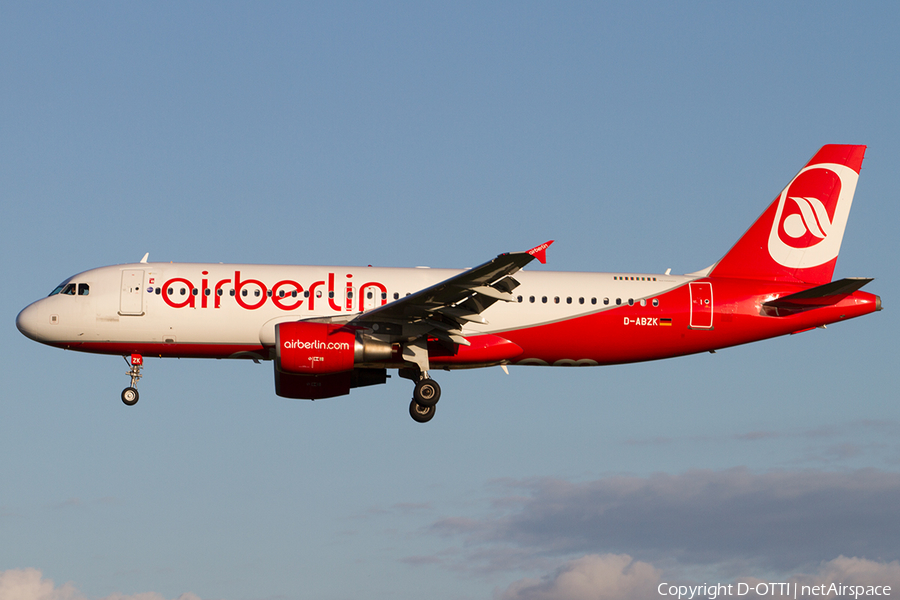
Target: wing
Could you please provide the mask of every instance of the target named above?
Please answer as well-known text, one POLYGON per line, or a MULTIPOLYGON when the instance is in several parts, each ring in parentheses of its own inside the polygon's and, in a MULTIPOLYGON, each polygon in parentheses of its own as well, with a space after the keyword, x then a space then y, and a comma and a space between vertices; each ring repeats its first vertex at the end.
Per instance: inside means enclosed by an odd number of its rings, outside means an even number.
POLYGON ((418 338, 433 337, 448 345, 470 345, 460 331, 466 322, 488 323, 481 315, 484 311, 498 301, 513 301, 512 291, 520 284, 511 276, 516 272, 536 258, 544 264, 546 249, 552 244, 552 240, 526 251, 501 254, 491 260, 434 285, 359 315, 350 321, 349 325, 364 327, 396 341, 410 341, 418 338))

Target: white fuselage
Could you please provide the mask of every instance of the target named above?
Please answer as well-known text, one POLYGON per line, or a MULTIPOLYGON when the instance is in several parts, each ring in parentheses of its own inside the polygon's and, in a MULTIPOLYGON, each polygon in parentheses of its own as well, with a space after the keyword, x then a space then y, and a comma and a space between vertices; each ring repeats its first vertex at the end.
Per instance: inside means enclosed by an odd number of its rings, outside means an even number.
MULTIPOLYGON (((312 318, 352 316, 400 298, 462 272, 449 269, 182 263, 138 263, 92 269, 74 276, 61 285, 74 284, 74 294, 57 293, 34 303, 21 312, 19 319, 34 340, 55 344, 108 343, 112 344, 145 343, 235 347, 234 357, 248 356, 247 349, 274 344, 275 324, 312 318)), ((565 320, 631 303, 639 305, 696 277, 623 273, 532 272, 521 270, 514 276, 522 284, 513 291, 514 302, 499 302, 484 312, 485 323, 468 323, 463 331, 467 335, 495 333, 565 320)))

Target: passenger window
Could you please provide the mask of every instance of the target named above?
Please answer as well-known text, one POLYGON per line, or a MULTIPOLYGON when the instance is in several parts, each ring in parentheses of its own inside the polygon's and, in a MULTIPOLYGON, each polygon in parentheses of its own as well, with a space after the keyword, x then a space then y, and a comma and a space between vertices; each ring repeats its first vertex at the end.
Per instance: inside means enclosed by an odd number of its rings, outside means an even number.
POLYGON ((655 307, 657 307, 659 306, 659 302, 658 299, 653 299, 652 301, 652 305, 655 307))
POLYGON ((524 299, 523 296, 519 295, 518 297, 517 295, 517 302, 522 303, 524 299))
POLYGON ((603 299, 603 303, 604 305, 608 305, 609 303, 609 298, 607 297, 603 299))
POLYGON ((585 299, 582 297, 580 297, 579 300, 579 304, 583 304, 582 305, 585 303, 585 299))
POLYGON ((634 304, 634 299, 630 298, 629 297, 628 302, 629 306, 633 306, 634 304))
POLYGON ((567 301, 566 299, 567 304, 572 304, 572 299, 571 297, 567 297, 567 301))
POLYGON ((542 299, 542 303, 546 303, 548 302, 548 298, 547 296, 543 296, 542 299))
POLYGON ((394 300, 400 299, 399 298, 399 293, 395 292, 393 295, 394 300))
POLYGON ((560 302, 560 298, 558 297, 554 297, 554 303, 559 304, 560 302))
POLYGON ((622 301, 621 298, 617 298, 616 301, 616 305, 621 305, 622 301))
POLYGON ((78 295, 83 296, 89 295, 89 285, 87 284, 78 284, 78 295))
POLYGON ((534 303, 536 299, 535 300, 535 296, 530 296, 529 298, 529 302, 532 303, 534 303))

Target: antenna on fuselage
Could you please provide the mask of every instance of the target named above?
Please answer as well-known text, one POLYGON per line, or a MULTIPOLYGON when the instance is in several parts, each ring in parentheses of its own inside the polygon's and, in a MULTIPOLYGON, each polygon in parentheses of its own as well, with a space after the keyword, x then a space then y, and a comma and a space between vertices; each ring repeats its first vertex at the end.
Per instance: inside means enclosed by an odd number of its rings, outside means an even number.
POLYGON ((145 264, 148 262, 149 252, 147 252, 143 257, 140 262, 140 263, 145 264))

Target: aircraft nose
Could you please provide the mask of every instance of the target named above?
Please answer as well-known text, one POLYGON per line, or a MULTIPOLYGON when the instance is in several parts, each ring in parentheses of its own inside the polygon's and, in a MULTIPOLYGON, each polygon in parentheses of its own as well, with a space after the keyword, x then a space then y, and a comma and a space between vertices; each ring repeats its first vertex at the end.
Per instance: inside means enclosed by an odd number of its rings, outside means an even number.
POLYGON ((18 329, 22 334, 31 339, 39 342, 43 341, 43 337, 41 331, 43 323, 40 316, 40 311, 36 305, 38 303, 33 303, 22 310, 18 315, 16 319, 16 325, 18 329))

